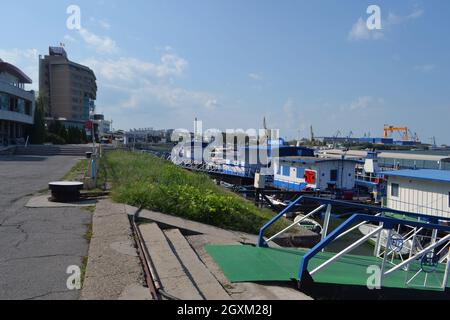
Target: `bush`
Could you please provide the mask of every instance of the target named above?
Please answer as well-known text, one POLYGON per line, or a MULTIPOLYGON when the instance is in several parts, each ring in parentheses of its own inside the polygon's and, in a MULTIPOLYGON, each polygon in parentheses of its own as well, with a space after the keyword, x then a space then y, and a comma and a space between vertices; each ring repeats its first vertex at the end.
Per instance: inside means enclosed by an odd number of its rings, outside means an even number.
POLYGON ((62 145, 66 144, 66 141, 61 137, 55 134, 51 133, 47 133, 46 137, 46 141, 51 143, 55 145, 62 145))
MULTIPOLYGON (((106 154, 105 158, 108 175, 112 180, 113 188, 113 199, 118 202, 140 207, 173 215, 223 228, 250 233, 257 234, 260 228, 275 215, 269 210, 256 208, 253 203, 242 198, 217 185, 206 175, 192 173, 177 167, 171 163, 149 155, 117 151, 106 154)), ((282 219, 268 230, 268 234, 272 234, 288 225, 287 220, 282 219)))

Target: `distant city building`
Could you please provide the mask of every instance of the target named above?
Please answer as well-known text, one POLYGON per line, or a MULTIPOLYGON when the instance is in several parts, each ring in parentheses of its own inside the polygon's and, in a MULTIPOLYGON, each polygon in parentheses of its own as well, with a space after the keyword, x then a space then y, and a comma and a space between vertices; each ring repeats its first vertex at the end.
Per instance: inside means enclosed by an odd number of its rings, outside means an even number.
POLYGON ((34 121, 35 97, 34 91, 28 91, 24 88, 26 84, 31 84, 32 80, 19 69, 13 65, 3 61, 0 58, 0 145, 5 145, 19 143, 20 139, 25 143, 26 128, 32 125, 34 121))
POLYGON ((174 131, 173 129, 164 130, 156 130, 152 128, 142 128, 140 129, 133 129, 125 133, 125 144, 138 143, 164 143, 171 142, 171 138, 174 131))
POLYGON ((85 122, 89 120, 91 112, 95 111, 95 103, 97 92, 96 77, 94 73, 90 68, 76 63, 69 60, 66 51, 61 47, 49 47, 49 54, 44 57, 40 57, 39 70, 39 88, 40 94, 46 96, 48 103, 45 114, 47 118, 62 120, 68 125, 83 127, 85 122))
MULTIPOLYGON (((111 121, 107 120, 105 120, 105 118, 103 114, 93 114, 90 119, 93 123, 94 134, 95 136, 96 141, 101 141, 103 137, 104 138, 108 138, 111 137, 111 121)), ((87 132, 89 136, 90 134, 91 136, 92 132, 88 130, 87 132)))

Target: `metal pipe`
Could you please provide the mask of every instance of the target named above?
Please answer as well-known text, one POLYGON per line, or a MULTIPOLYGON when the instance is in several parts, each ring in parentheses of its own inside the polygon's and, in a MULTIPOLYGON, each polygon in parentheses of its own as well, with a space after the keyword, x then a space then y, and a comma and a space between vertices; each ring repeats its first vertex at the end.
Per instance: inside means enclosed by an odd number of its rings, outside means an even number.
POLYGON ((325 216, 323 229, 322 236, 322 240, 324 240, 327 236, 328 232, 329 224, 331 217, 331 213, 332 205, 330 204, 327 205, 327 210, 325 216))
MULTIPOLYGON (((377 238, 376 245, 375 243, 374 253, 375 257, 379 257, 381 252, 381 234, 379 234, 377 238)), ((380 222, 380 226, 383 226, 384 225, 383 221, 381 224, 380 222)))
POLYGON ((312 271, 310 274, 313 275, 325 267, 341 257, 351 251, 365 242, 369 239, 375 234, 381 231, 384 228, 381 226, 379 227, 348 247, 343 250, 333 257, 312 271))
POLYGON ((449 250, 447 257, 447 261, 446 268, 443 281, 443 286, 442 284, 443 289, 445 289, 447 285, 450 273, 450 247, 449 250))
POLYGON ((424 249, 414 256, 410 258, 393 268, 386 272, 385 275, 388 275, 403 267, 413 261, 422 257, 426 254, 431 250, 437 247, 450 239, 450 234, 449 234, 440 240, 424 249))
MULTIPOLYGON (((343 233, 334 240, 338 240, 344 236, 350 233, 356 229, 362 226, 363 225, 368 223, 368 221, 363 221, 365 222, 362 222, 354 227, 351 228, 347 231, 343 233)), ((382 214, 380 213, 376 215, 374 216, 379 216, 382 214)))
POLYGON ((322 205, 311 212, 307 215, 303 217, 300 221, 295 222, 278 233, 267 240, 266 239, 266 243, 268 243, 272 241, 282 234, 289 230, 312 215, 313 215, 321 210, 326 206, 324 205, 322 205))
MULTIPOLYGON (((380 283, 380 287, 382 287, 385 275, 385 272, 386 264, 388 257, 387 251, 390 245, 392 238, 392 229, 389 229, 387 241, 382 264, 381 269, 380 283)), ((380 237, 381 239, 381 236, 380 237)))

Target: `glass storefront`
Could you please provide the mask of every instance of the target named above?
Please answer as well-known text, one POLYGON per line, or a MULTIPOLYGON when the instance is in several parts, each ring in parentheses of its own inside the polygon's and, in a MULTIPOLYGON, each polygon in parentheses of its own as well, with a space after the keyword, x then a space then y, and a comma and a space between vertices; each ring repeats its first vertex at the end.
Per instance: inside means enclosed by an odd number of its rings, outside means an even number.
POLYGON ((17 112, 23 114, 31 115, 32 103, 32 102, 15 96, 9 95, 10 94, 0 92, 0 110, 3 110, 17 112))
POLYGON ((1 93, 0 91, 0 110, 8 110, 9 108, 9 95, 5 93, 1 93))

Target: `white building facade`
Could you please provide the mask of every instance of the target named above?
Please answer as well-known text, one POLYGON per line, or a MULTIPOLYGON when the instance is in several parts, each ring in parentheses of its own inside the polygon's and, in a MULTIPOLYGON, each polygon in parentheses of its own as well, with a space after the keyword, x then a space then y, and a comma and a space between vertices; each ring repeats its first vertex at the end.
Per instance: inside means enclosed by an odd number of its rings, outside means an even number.
POLYGON ((401 170, 384 173, 388 180, 387 191, 387 199, 386 206, 392 209, 428 215, 433 216, 450 218, 450 171, 421 169, 423 170, 401 170))
POLYGON ((14 144, 25 140, 26 128, 34 123, 35 95, 34 91, 29 91, 25 90, 25 84, 32 84, 32 80, 16 67, 8 63, 4 62, 0 58, 0 145, 14 144))

